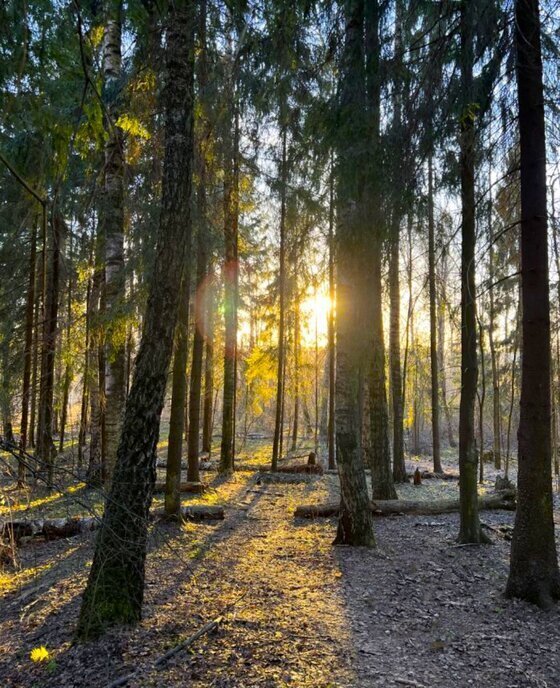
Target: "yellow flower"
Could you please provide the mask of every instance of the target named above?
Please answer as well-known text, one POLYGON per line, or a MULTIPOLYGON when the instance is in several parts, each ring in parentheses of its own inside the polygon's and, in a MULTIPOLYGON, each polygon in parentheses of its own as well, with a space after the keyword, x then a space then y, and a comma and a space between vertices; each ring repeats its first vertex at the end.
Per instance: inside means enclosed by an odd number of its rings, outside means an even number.
POLYGON ((44 645, 39 647, 35 648, 31 651, 30 655, 30 659, 34 662, 42 662, 50 660, 50 654, 44 645))

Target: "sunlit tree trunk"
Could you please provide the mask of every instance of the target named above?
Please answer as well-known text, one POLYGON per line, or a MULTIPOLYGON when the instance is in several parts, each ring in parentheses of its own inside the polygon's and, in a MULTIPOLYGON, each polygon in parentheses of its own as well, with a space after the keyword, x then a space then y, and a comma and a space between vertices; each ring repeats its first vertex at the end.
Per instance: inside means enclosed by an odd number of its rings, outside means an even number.
MULTIPOLYGON (((219 468, 220 472, 226 473, 234 470, 235 420, 236 394, 236 361, 237 351, 238 261, 239 185, 239 120, 238 103, 234 102, 233 108, 231 141, 226 145, 224 179, 224 225, 225 247, 224 280, 224 304, 225 338, 221 452, 219 468)), ((235 75, 231 75, 231 96, 235 101, 237 87, 235 75)))
POLYGON ((294 411, 291 446, 291 450, 296 451, 298 437, 299 405, 299 369, 300 327, 299 298, 297 287, 297 262, 295 268, 296 278, 296 282, 294 300, 294 385, 294 411))
POLYGON ((124 406, 126 385, 125 374, 125 341, 119 321, 123 318, 123 307, 125 295, 124 249, 124 143, 121 129, 114 125, 118 117, 122 74, 121 62, 122 0, 106 0, 105 13, 105 28, 102 51, 103 98, 106 118, 106 137, 104 161, 104 180, 100 202, 99 225, 104 238, 105 261, 104 311, 107 315, 105 333, 105 411, 104 416, 105 444, 104 480, 110 483, 114 469, 124 406))
POLYGON ((507 596, 521 598, 545 608, 560 598, 560 580, 554 531, 551 468, 551 414, 550 381, 551 366, 547 215, 545 125, 539 8, 539 0, 515 0, 515 42, 517 54, 517 83, 519 111, 521 208, 521 294, 522 316, 522 369, 520 415, 518 434, 518 501, 511 550, 510 571, 506 591, 507 596))
POLYGON ((335 408, 335 377, 336 355, 335 328, 336 297, 335 274, 335 238, 334 234, 335 216, 334 179, 334 160, 331 153, 331 168, 329 184, 329 283, 329 293, 330 307, 328 317, 328 384, 329 388, 328 403, 328 468, 332 470, 336 467, 335 408))
POLYGON ((283 426, 282 410, 284 394, 285 323, 286 277, 285 259, 286 255, 286 201, 288 170, 287 155, 287 124, 282 121, 282 151, 280 175, 281 179, 280 239, 279 272, 278 276, 279 288, 279 308, 277 377, 276 396, 275 419, 272 458, 272 471, 277 470, 279 459, 281 455, 282 436, 283 426))
POLYGON ((101 634, 108 625, 137 623, 141 617, 149 512, 155 480, 156 454, 161 413, 164 403, 167 375, 172 352, 182 273, 185 265, 191 225, 190 201, 193 153, 194 59, 195 1, 182 0, 170 5, 167 18, 166 65, 162 97, 164 114, 165 140, 161 212, 153 276, 150 286, 141 340, 130 392, 127 403, 115 470, 101 528, 98 533, 93 561, 82 603, 77 633, 82 640, 101 634))
POLYGON ((205 370, 203 410, 203 428, 202 451, 211 454, 212 446, 213 406, 214 382, 214 321, 215 299, 215 290, 214 277, 211 272, 207 281, 206 294, 206 329, 205 352, 205 370))

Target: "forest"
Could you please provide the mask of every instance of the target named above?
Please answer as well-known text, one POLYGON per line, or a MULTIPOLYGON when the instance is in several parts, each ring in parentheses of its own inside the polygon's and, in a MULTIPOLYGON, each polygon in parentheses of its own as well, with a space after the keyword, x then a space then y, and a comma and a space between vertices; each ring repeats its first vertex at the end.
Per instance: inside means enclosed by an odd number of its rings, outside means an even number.
POLYGON ((557 688, 560 684, 560 572, 557 555, 560 515, 560 1, 554 0, 0 0, 0 686, 8 688, 376 688, 557 688))

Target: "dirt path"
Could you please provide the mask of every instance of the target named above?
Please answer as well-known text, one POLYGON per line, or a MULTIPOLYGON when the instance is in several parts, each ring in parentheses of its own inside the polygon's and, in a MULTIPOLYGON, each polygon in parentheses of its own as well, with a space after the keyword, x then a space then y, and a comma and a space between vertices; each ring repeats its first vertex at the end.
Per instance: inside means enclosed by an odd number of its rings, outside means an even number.
MULTIPOLYGON (((129 686, 172 688, 189 685, 195 688, 332 688, 402 686, 433 688, 457 688, 472 686, 557 688, 560 684, 560 609, 546 614, 521 603, 504 600, 501 594, 507 573, 509 543, 499 538, 492 547, 456 548, 457 516, 399 517, 376 520, 379 551, 332 548, 333 520, 296 522, 291 515, 297 503, 326 501, 336 496, 336 477, 328 476, 300 484, 254 484, 255 473, 244 473, 218 486, 211 499, 227 504, 227 519, 218 525, 159 526, 153 533, 147 571, 145 618, 138 628, 113 631, 100 641, 86 646, 72 646, 72 633, 92 547, 91 537, 29 547, 27 563, 43 569, 23 590, 6 595, 0 604, 0 685, 21 688, 66 687, 106 688, 112 680, 137 668, 141 671, 129 686), (233 603, 217 633, 199 640, 190 652, 181 652, 161 669, 153 669, 154 660, 233 603), (52 667, 30 663, 29 650, 43 643, 54 655, 52 667)), ((413 494, 427 498, 455 491, 457 485, 432 482, 413 494)), ((511 522, 511 513, 489 512, 483 518, 491 526, 511 522)), ((414 488, 404 488, 403 497, 414 488)))

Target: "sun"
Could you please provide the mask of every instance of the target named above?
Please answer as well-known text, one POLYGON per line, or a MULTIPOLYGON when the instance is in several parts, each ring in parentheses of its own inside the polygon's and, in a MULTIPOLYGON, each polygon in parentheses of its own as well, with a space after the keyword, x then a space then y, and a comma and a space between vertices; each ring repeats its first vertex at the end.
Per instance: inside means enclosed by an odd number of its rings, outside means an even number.
POLYGON ((304 346, 310 347, 315 345, 315 339, 317 334, 317 343, 321 347, 326 344, 328 329, 328 320, 330 311, 333 303, 326 292, 318 292, 308 296, 302 301, 300 309, 302 324, 302 342, 304 346))

